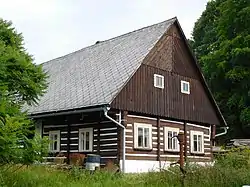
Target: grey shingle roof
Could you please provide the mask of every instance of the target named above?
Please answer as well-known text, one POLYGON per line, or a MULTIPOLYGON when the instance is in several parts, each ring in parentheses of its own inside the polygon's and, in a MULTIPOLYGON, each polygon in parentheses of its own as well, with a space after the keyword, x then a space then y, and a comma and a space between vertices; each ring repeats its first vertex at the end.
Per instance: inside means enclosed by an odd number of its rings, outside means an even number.
POLYGON ((49 86, 45 95, 40 100, 37 106, 30 106, 28 110, 30 114, 35 114, 47 112, 52 112, 105 104, 109 104, 122 88, 129 79, 139 67, 145 57, 164 33, 175 20, 175 18, 147 27, 104 41, 72 53, 44 63, 42 68, 49 74, 49 86))

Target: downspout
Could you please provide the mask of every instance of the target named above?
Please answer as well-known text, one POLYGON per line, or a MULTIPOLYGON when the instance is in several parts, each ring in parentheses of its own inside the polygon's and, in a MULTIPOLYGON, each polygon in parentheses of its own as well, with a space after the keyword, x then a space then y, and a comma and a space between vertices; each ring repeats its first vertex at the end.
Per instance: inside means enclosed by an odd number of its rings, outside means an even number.
POLYGON ((224 130, 224 132, 220 133, 215 135, 215 137, 217 137, 227 134, 227 132, 229 128, 228 126, 226 127, 222 127, 224 130))
POLYGON ((119 113, 119 120, 118 122, 109 116, 108 115, 108 110, 111 108, 105 108, 104 111, 104 116, 108 119, 116 124, 121 128, 123 129, 123 138, 122 142, 123 146, 123 152, 122 150, 123 154, 123 156, 122 160, 123 158, 122 165, 122 170, 125 174, 125 151, 126 153, 125 148, 125 137, 126 139, 125 134, 125 127, 120 123, 122 122, 121 117, 121 110, 119 113))

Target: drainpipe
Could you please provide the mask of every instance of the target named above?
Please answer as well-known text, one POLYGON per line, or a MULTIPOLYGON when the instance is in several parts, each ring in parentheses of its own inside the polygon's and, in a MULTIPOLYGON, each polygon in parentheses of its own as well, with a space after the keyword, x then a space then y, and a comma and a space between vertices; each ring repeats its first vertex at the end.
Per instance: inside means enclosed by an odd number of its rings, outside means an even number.
POLYGON ((125 151, 126 153, 125 148, 125 127, 120 123, 122 122, 121 117, 121 110, 118 115, 119 115, 119 120, 118 122, 109 116, 108 116, 107 112, 108 114, 108 110, 111 108, 107 108, 105 109, 104 110, 104 116, 108 119, 115 123, 116 124, 121 128, 123 129, 123 138, 122 142, 123 146, 123 152, 122 150, 123 154, 123 156, 122 160, 123 158, 122 165, 122 170, 125 174, 125 151))
POLYGON ((223 127, 224 131, 225 132, 220 133, 215 135, 215 137, 217 137, 227 134, 227 132, 229 128, 228 125, 227 127, 223 127))

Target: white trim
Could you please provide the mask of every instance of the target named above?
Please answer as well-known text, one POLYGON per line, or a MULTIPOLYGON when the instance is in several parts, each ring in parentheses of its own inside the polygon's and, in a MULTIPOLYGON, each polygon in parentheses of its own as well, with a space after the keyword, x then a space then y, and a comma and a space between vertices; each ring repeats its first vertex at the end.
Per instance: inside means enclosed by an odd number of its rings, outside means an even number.
POLYGON ((72 137, 74 138, 70 138, 70 140, 76 140, 77 139, 78 140, 80 138, 76 137, 72 137))
POLYGON ((160 121, 165 122, 167 122, 179 124, 185 124, 182 122, 174 121, 170 120, 160 119, 160 121))
MULTIPOLYGON (((107 139, 100 139, 100 143, 102 141, 104 141, 117 140, 117 138, 111 138, 107 139)), ((93 140, 96 141, 98 140, 93 140)))
POLYGON ((172 141, 172 147, 174 142, 175 144, 176 142, 176 149, 171 148, 173 149, 168 148, 168 132, 176 133, 176 137, 179 133, 180 129, 178 128, 168 127, 164 127, 164 150, 167 151, 179 152, 179 145, 177 137, 171 139, 172 141))
POLYGON ((108 146, 116 146, 118 144, 116 143, 112 143, 110 144, 100 144, 100 146, 105 146, 103 147, 108 146))
POLYGON ((127 115, 127 117, 136 118, 147 119, 151 120, 155 120, 156 122, 157 118, 146 117, 144 116, 131 115, 127 115))
POLYGON ((117 151, 117 149, 101 149, 100 151, 106 152, 117 151))
POLYGON ((188 94, 190 94, 190 83, 186 81, 181 80, 181 93, 188 94), (188 87, 188 90, 186 90, 188 91, 184 90, 184 85, 185 83, 188 87))
POLYGON ((127 124, 127 127, 132 127, 132 124, 127 124))
POLYGON ((164 89, 164 76, 163 75, 155 74, 154 75, 154 87, 164 89), (160 85, 157 84, 157 78, 161 79, 162 84, 160 85))
POLYGON ((134 123, 134 146, 135 148, 146 149, 152 149, 152 125, 150 124, 138 123, 134 123), (146 147, 144 146, 140 146, 139 148, 138 141, 138 128, 142 128, 143 130, 143 143, 144 141, 144 129, 148 129, 149 131, 149 135, 148 140, 149 140, 148 144, 150 144, 146 147))
POLYGON ((68 134, 68 132, 61 132, 61 134, 68 134))
POLYGON ((53 142, 50 142, 49 145, 49 152, 59 152, 60 150, 60 130, 55 130, 57 131, 49 131, 49 140, 51 140, 51 136, 56 135, 57 135, 57 140, 53 140, 56 141, 57 147, 56 145, 57 149, 54 149, 53 144, 53 142))
POLYGON ((133 144, 133 141, 126 141, 126 143, 130 143, 133 144))
POLYGON ((188 123, 186 124, 189 126, 198 127, 199 128, 208 129, 209 131, 210 127, 207 127, 194 124, 188 123))
POLYGON ((114 130, 117 130, 117 127, 113 127, 111 128, 103 128, 99 130, 101 131, 114 130))
POLYGON ((141 157, 139 156, 144 157, 144 156, 147 157, 157 157, 157 155, 151 154, 131 154, 127 153, 124 155, 129 156, 137 156, 141 157))
POLYGON ((61 138, 61 140, 67 140, 67 138, 61 138))
MULTIPOLYGON (((113 133, 110 133, 100 134, 100 136, 104 136, 113 135, 117 135, 117 132, 113 133)), ((97 136, 97 135, 96 134, 96 136, 97 136)))
POLYGON ((78 146, 78 144, 69 144, 72 146, 78 146))
POLYGON ((181 156, 177 155, 162 155, 159 157, 166 157, 175 158, 179 158, 181 156))
POLYGON ((72 134, 77 133, 79 132, 77 131, 71 131, 70 133, 72 134))
POLYGON ((204 144, 205 146, 204 139, 204 132, 200 131, 195 131, 191 130, 190 133, 191 150, 189 151, 192 153, 204 153, 204 144), (197 151, 194 150, 194 141, 193 137, 194 135, 201 136, 201 151, 198 151, 198 138, 197 141, 197 151))
POLYGON ((107 159, 116 159, 118 157, 114 156, 105 156, 100 158, 107 159))
POLYGON ((93 128, 81 128, 83 129, 79 129, 79 152, 86 152, 84 151, 92 152, 93 150, 93 128), (81 138, 84 138, 85 141, 84 141, 86 145, 86 136, 83 137, 82 135, 82 133, 86 133, 88 132, 89 134, 89 149, 86 149, 85 145, 81 144, 84 142, 82 141, 83 139, 81 138))
POLYGON ((62 146, 67 146, 67 144, 59 144, 62 146))
POLYGON ((132 133, 132 129, 126 129, 126 133, 132 133))
POLYGON ((47 128, 56 127, 66 127, 68 125, 44 125, 43 128, 47 128))

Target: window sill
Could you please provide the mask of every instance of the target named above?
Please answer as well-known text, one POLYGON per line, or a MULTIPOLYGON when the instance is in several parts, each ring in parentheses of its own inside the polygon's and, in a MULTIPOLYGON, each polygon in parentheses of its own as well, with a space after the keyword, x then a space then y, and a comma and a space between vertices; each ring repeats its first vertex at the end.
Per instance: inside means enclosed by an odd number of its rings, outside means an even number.
POLYGON ((134 150, 143 151, 152 151, 152 148, 134 148, 134 150))
POLYGON ((202 156, 206 154, 203 152, 191 152, 190 154, 193 156, 202 156))
POLYGON ((181 151, 177 150, 164 150, 164 152, 175 153, 179 153, 181 151))

